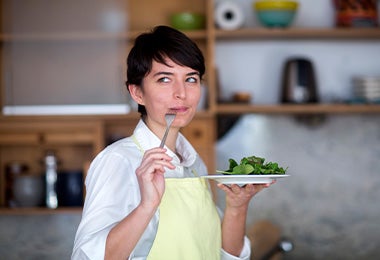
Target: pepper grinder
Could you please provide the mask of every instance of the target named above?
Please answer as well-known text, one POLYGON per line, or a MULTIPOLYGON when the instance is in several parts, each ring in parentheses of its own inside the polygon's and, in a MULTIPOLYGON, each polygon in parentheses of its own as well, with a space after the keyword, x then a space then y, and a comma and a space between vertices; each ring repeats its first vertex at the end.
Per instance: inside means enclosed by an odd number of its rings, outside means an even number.
POLYGON ((56 190, 57 174, 57 162, 56 158, 54 154, 49 152, 45 157, 46 183, 46 207, 54 209, 58 207, 58 203, 56 190))

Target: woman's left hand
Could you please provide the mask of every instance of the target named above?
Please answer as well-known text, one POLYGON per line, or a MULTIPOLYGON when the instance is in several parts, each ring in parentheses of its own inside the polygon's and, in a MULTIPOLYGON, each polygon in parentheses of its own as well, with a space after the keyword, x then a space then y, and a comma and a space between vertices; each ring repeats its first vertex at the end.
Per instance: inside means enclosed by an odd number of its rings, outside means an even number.
POLYGON ((275 183, 275 181, 271 182, 273 183, 263 184, 248 184, 241 187, 238 185, 234 184, 230 185, 226 185, 219 183, 218 186, 221 189, 226 193, 226 206, 234 208, 247 207, 248 204, 252 197, 256 195, 257 193, 275 183))

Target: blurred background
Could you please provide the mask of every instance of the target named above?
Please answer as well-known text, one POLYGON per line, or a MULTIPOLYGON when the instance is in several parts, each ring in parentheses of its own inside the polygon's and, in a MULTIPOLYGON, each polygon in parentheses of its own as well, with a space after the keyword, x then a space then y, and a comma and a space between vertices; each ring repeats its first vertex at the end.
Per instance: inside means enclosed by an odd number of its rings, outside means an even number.
MULTIPOLYGON (((287 167, 290 177, 282 179, 253 199, 250 206, 247 227, 251 227, 262 220, 268 220, 281 230, 281 234, 290 238, 294 244, 294 250, 284 255, 283 259, 377 259, 380 254, 380 209, 377 205, 380 197, 380 117, 378 113, 368 114, 339 114, 315 115, 306 119, 292 115, 248 114, 236 117, 236 123, 215 141, 216 168, 222 170, 228 167, 228 158, 239 160, 244 156, 257 155, 287 167)), ((128 53, 125 38, 111 38, 107 34, 123 33, 128 30, 128 1, 116 0, 109 1, 89 0, 55 2, 40 0, 35 1, 3 0, 1 12, 2 18, 2 32, 29 36, 18 42, 16 37, 11 45, 4 37, 2 73, 5 88, 3 98, 3 105, 7 106, 80 104, 121 105, 123 110, 127 106, 128 98, 124 85, 125 77, 125 59, 128 53), (82 43, 77 41, 77 35, 85 31, 87 35, 82 43), (33 38, 33 33, 48 37, 42 41, 33 38), (98 32, 104 33, 103 41, 99 39, 98 32), (96 37, 96 41, 91 42, 92 32, 96 37)), ((284 65, 289 58, 304 58, 312 63, 320 103, 363 102, 352 99, 353 77, 380 77, 380 39, 340 39, 331 38, 327 39, 259 39, 218 39, 215 43, 215 65, 218 77, 219 99, 228 100, 237 92, 248 93, 252 104, 279 104, 283 80, 284 65)), ((80 211, 71 211, 58 214, 0 214, 0 259, 66 259, 70 258, 75 232, 80 220, 80 211)), ((330 0, 309 1, 299 0, 299 9, 291 26, 301 28, 335 28, 335 8, 330 0)), ((262 28, 252 8, 252 0, 234 0, 241 8, 244 19, 241 28, 262 28)), ((217 191, 217 204, 224 208, 224 194, 217 191)), ((143 1, 144 16, 153 11, 147 1, 143 1)))

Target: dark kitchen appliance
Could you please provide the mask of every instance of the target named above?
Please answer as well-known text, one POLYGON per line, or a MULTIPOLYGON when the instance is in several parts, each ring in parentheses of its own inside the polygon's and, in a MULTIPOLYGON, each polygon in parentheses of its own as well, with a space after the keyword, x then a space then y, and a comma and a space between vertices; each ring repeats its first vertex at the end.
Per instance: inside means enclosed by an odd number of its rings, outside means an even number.
POLYGON ((57 190, 58 206, 63 207, 68 207, 83 206, 83 196, 84 192, 83 185, 83 172, 80 170, 73 170, 69 171, 63 171, 59 172, 57 180, 57 190))
POLYGON ((284 66, 282 78, 282 86, 280 100, 283 103, 317 103, 319 100, 317 90, 317 86, 315 73, 312 62, 310 60, 303 58, 292 58, 287 60, 284 66))

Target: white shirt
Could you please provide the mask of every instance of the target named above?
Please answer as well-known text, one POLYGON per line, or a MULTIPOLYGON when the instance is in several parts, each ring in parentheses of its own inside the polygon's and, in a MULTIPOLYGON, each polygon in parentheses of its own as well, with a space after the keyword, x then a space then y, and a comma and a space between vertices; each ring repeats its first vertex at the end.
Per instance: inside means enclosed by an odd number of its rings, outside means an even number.
MULTIPOLYGON (((106 239, 110 230, 134 209, 140 203, 140 192, 135 171, 141 162, 144 151, 160 145, 160 139, 152 133, 141 119, 134 131, 133 135, 118 141, 105 148, 92 162, 85 180, 86 190, 86 198, 81 221, 76 234, 73 251, 71 259, 75 260, 90 259, 104 259, 106 239)), ((179 134, 176 145, 176 149, 182 155, 182 163, 174 152, 168 149, 167 153, 174 158, 172 162, 177 168, 173 170, 166 169, 165 177, 173 178, 194 177, 193 169, 200 176, 207 174, 206 166, 194 149, 184 136, 179 134)), ((144 233, 135 247, 129 258, 134 260, 147 258, 157 230, 159 219, 158 209, 148 225, 144 233)), ((250 256, 250 241, 245 236, 244 247, 239 258, 226 253, 222 248, 221 259, 226 260, 241 259, 248 260, 250 256)))

